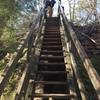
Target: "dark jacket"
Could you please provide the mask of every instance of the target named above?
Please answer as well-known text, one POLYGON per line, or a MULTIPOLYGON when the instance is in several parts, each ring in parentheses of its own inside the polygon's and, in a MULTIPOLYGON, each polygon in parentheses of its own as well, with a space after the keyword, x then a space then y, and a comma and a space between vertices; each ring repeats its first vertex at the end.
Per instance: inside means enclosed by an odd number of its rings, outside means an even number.
POLYGON ((48 6, 53 7, 55 6, 53 5, 57 2, 55 0, 51 0, 50 2, 50 0, 46 0, 46 4, 45 2, 46 6, 47 9, 48 6))
POLYGON ((54 4, 57 2, 55 0, 51 0, 51 6, 54 7, 54 4))

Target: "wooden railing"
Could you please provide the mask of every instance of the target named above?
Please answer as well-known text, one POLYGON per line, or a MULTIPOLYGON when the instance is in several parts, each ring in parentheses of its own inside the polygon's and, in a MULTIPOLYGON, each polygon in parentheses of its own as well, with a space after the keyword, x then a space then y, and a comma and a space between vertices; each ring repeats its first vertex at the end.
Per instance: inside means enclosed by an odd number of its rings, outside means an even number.
POLYGON ((28 42, 28 49, 27 56, 28 60, 27 58, 28 62, 28 63, 25 69, 24 70, 23 74, 21 78, 18 86, 17 91, 15 98, 15 100, 21 100, 21 98, 25 98, 25 97, 27 90, 28 86, 30 83, 29 84, 29 80, 31 73, 31 71, 34 71, 34 67, 32 59, 34 58, 34 54, 36 45, 40 36, 41 36, 41 33, 44 21, 43 16, 43 10, 41 15, 40 13, 40 17, 38 19, 37 17, 39 24, 38 26, 37 29, 35 28, 34 32, 37 34, 33 35, 33 33, 29 41, 28 42))
MULTIPOLYGON (((65 35, 68 39, 68 40, 70 43, 71 45, 73 43, 77 51, 78 55, 79 55, 82 62, 86 71, 87 71, 89 77, 96 92, 98 99, 100 99, 100 78, 93 65, 92 64, 92 63, 88 57, 85 51, 77 37, 75 33, 70 25, 66 16, 63 9, 62 8, 61 6, 60 9, 60 14, 62 18, 65 28, 67 31, 65 34, 65 35)), ((76 52, 73 52, 74 50, 73 51, 74 47, 73 49, 72 45, 68 46, 70 47, 70 52, 74 53, 76 52)))
MULTIPOLYGON (((17 49, 17 50, 14 54, 14 55, 7 65, 6 66, 1 76, 0 77, 0 98, 5 88, 8 83, 14 69, 15 69, 18 62, 21 58, 23 54, 25 48, 27 48, 27 65, 25 69, 23 76, 22 74, 22 79, 23 79, 21 84, 20 85, 18 94, 23 90, 25 89, 25 86, 28 81, 28 77, 26 77, 26 74, 30 71, 27 71, 31 69, 29 69, 30 65, 31 53, 31 49, 34 47, 33 44, 41 30, 41 26, 43 26, 40 24, 44 24, 42 22, 43 15, 44 13, 44 9, 41 9, 39 13, 38 13, 31 26, 29 30, 24 38, 24 41, 22 41, 17 49)), ((21 99, 16 99, 19 100, 21 99)))

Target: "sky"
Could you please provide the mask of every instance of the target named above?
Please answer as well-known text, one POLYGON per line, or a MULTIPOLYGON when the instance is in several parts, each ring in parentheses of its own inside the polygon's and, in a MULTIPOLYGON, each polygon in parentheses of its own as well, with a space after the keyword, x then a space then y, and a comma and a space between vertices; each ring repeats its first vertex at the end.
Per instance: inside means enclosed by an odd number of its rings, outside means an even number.
MULTIPOLYGON (((65 13, 69 19, 69 11, 68 0, 62 0, 61 5, 64 6, 65 10, 65 13)), ((57 15, 58 7, 59 0, 56 0, 56 5, 55 3, 54 9, 53 16, 56 16, 57 15)))

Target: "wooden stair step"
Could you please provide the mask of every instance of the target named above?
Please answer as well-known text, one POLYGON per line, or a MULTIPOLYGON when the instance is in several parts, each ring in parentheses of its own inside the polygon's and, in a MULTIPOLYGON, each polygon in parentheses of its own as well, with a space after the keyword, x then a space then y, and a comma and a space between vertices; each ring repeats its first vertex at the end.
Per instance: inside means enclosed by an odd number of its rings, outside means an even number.
POLYGON ((49 51, 54 50, 62 50, 62 46, 61 45, 59 46, 42 46, 42 48, 40 49, 45 50, 46 49, 47 50, 51 50, 49 51))
POLYGON ((36 93, 30 96, 37 97, 50 98, 48 97, 57 98, 69 98, 73 96, 70 94, 54 94, 56 93, 50 94, 44 94, 40 93, 36 93))
POLYGON ((42 44, 62 44, 61 41, 46 41, 48 42, 43 41, 42 44))
POLYGON ((60 32, 45 32, 44 35, 60 35, 60 32))
POLYGON ((42 48, 62 48, 62 45, 49 45, 51 46, 47 45, 49 46, 42 45, 42 48))
POLYGON ((60 23, 59 22, 58 20, 47 20, 45 24, 49 24, 49 23, 53 25, 56 24, 60 23))
POLYGON ((59 34, 43 34, 45 38, 46 36, 50 37, 49 36, 51 37, 55 36, 53 37, 61 37, 61 35, 59 34))
POLYGON ((34 83, 38 84, 51 85, 67 85, 67 83, 63 81, 34 81, 34 83))
POLYGON ((45 66, 43 65, 50 66, 65 66, 65 63, 45 63, 39 62, 38 65, 42 65, 45 66))
POLYGON ((46 17, 46 22, 51 21, 59 21, 59 18, 57 17, 48 17, 47 19, 46 17))
POLYGON ((61 36, 59 35, 45 35, 44 38, 61 38, 61 36))
POLYGON ((62 46, 63 45, 42 45, 42 48, 54 48, 59 49, 60 48, 61 50, 62 46))
POLYGON ((52 25, 56 23, 57 23, 61 22, 57 19, 54 20, 53 18, 53 20, 49 19, 50 20, 46 20, 46 24, 51 23, 52 25))
POLYGON ((63 53, 63 51, 61 50, 51 51, 41 50, 41 52, 46 53, 63 53))
POLYGON ((60 22, 50 21, 49 21, 45 23, 45 26, 59 26, 60 24, 60 22))
POLYGON ((48 21, 52 22, 50 21, 56 22, 60 22, 58 17, 48 17, 47 19, 46 17, 46 22, 50 22, 48 21))
POLYGON ((55 37, 56 38, 52 38, 46 37, 48 38, 43 38, 43 41, 61 41, 61 38, 55 37))
POLYGON ((41 35, 46 36, 61 36, 60 31, 59 33, 57 32, 47 32, 49 33, 45 32, 47 33, 41 33, 41 35))
POLYGON ((59 26, 47 26, 49 27, 45 27, 45 30, 59 30, 59 26))
POLYGON ((46 20, 46 24, 51 23, 52 25, 57 24, 60 22, 60 21, 56 19, 54 20, 49 19, 51 20, 46 20))
POLYGON ((61 40, 61 38, 56 37, 58 38, 51 38, 47 37, 49 38, 43 38, 43 40, 61 40))
POLYGON ((66 74, 70 72, 67 71, 38 71, 37 74, 66 74))
POLYGON ((38 71, 62 71, 66 70, 65 65, 65 63, 57 63, 53 62, 55 63, 46 62, 48 63, 40 62, 38 64, 38 71))
POLYGON ((60 31, 49 31, 45 30, 44 33, 49 34, 47 33, 56 34, 60 34, 60 31))
POLYGON ((63 44, 61 42, 57 43, 58 42, 54 43, 53 42, 51 43, 47 42, 49 43, 45 42, 43 43, 42 44, 42 45, 47 46, 52 46, 56 45, 54 46, 61 45, 63 44))
POLYGON ((48 25, 51 24, 49 25, 55 26, 59 26, 60 22, 56 20, 55 21, 53 20, 49 20, 44 24, 48 25))
POLYGON ((45 54, 46 56, 46 54, 59 55, 63 55, 63 51, 61 50, 57 51, 59 50, 53 51, 49 51, 41 50, 41 53, 39 54, 44 55, 45 54))
POLYGON ((56 62, 63 63, 64 61, 64 57, 61 58, 57 57, 59 58, 55 57, 40 57, 39 60, 41 62, 42 62, 46 63, 44 62, 49 63, 58 63, 56 62))
POLYGON ((47 29, 52 30, 59 30, 59 26, 47 26, 46 25, 45 30, 49 30, 47 29))
POLYGON ((50 27, 51 28, 55 28, 53 27, 57 28, 60 26, 53 26, 55 27, 51 26, 46 26, 46 28, 50 27))
POLYGON ((46 56, 42 55, 44 56, 40 56, 39 59, 44 59, 45 60, 50 59, 54 59, 58 60, 59 59, 64 59, 64 56, 46 56))
POLYGON ((44 33, 54 33, 58 34, 59 33, 60 35, 60 30, 47 30, 45 29, 44 33))
POLYGON ((45 29, 45 31, 48 31, 53 32, 51 31, 56 32, 54 31, 58 32, 61 30, 55 29, 50 30, 52 29, 45 29))

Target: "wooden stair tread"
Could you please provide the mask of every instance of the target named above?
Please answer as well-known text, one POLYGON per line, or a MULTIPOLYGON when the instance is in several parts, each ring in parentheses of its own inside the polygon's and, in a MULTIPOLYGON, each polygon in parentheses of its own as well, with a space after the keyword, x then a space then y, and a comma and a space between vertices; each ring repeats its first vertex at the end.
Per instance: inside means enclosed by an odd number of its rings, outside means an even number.
POLYGON ((61 46, 63 44, 59 43, 43 43, 42 46, 44 45, 45 46, 61 46))
POLYGON ((60 43, 61 39, 62 38, 43 38, 43 41, 54 41, 52 42, 56 41, 54 42, 59 41, 60 43))
POLYGON ((44 38, 61 38, 60 34, 59 36, 55 35, 54 35, 45 35, 44 38))
POLYGON ((59 98, 66 97, 64 98, 68 97, 72 97, 71 96, 70 94, 44 94, 40 93, 36 93, 32 95, 35 97, 55 97, 57 98, 61 97, 59 98))
POLYGON ((53 51, 45 51, 41 50, 40 55, 48 55, 59 56, 63 56, 63 51, 62 50, 56 51, 57 50, 53 51))
POLYGON ((49 51, 54 50, 62 50, 62 46, 61 45, 59 46, 54 46, 56 45, 52 46, 45 46, 43 45, 41 49, 43 50, 47 49, 45 50, 51 50, 49 51))
POLYGON ((62 45, 47 45, 49 46, 42 45, 42 48, 62 48, 62 45))
POLYGON ((45 32, 44 35, 60 35, 60 32, 45 32))
POLYGON ((38 65, 45 65, 49 66, 47 65, 56 66, 54 65, 59 66, 59 65, 63 66, 66 64, 64 63, 47 63, 39 62, 38 65))
POLYGON ((44 42, 44 41, 41 43, 46 44, 62 44, 62 42, 60 41, 50 41, 44 42))
POLYGON ((40 84, 38 83, 43 84, 47 85, 45 84, 50 85, 67 85, 67 83, 63 81, 36 81, 32 82, 38 84, 36 83, 40 84))
POLYGON ((43 38, 43 40, 60 40, 62 39, 58 37, 52 38, 46 37, 48 38, 43 38))
POLYGON ((41 50, 41 52, 48 53, 63 53, 63 51, 62 50, 50 51, 41 50))
POLYGON ((36 73, 45 74, 65 74, 69 72, 67 71, 39 71, 36 73))
POLYGON ((43 55, 38 58, 43 59, 51 59, 49 58, 54 59, 64 59, 64 56, 47 56, 43 55))

